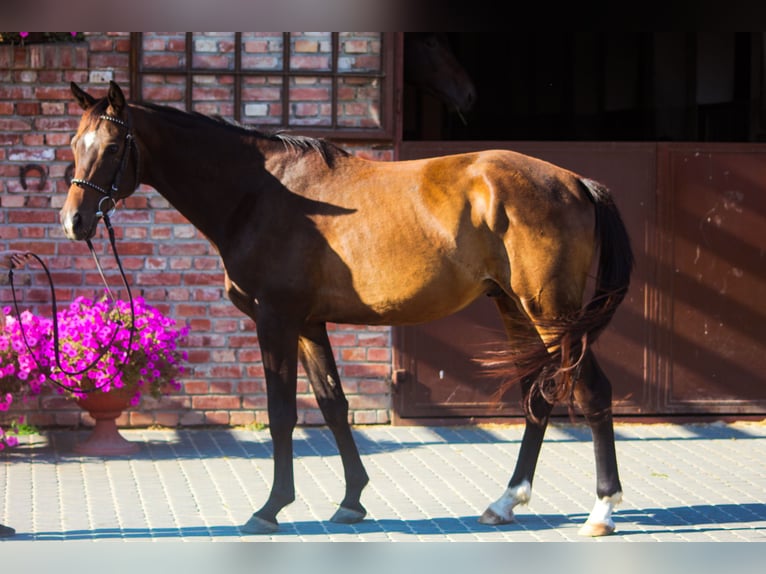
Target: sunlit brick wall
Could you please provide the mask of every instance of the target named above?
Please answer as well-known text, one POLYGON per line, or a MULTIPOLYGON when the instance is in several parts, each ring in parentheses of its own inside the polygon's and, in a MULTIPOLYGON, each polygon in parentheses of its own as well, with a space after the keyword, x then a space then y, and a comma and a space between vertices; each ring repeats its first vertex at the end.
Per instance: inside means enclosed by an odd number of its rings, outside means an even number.
MULTIPOLYGON (((69 84, 73 80, 95 95, 104 95, 109 79, 117 81, 129 94, 130 36, 126 33, 85 33, 86 42, 0 47, 0 249, 30 250, 42 257, 52 271, 59 305, 65 305, 76 296, 98 297, 104 291, 85 244, 66 241, 58 223, 58 213, 68 189, 63 176, 73 158, 68 143, 76 128, 81 111, 70 95, 69 84), (28 171, 25 190, 19 172, 27 165, 40 166, 47 176, 43 182, 34 168, 28 171)), ((126 426, 243 425, 267 421, 265 385, 254 323, 231 306, 223 293, 223 272, 216 254, 200 234, 154 190, 143 187, 113 216, 120 254, 134 292, 192 329, 187 346, 192 367, 183 380, 183 391, 157 401, 147 397, 141 407, 125 413, 118 422, 126 426)), ((329 325, 330 335, 355 423, 387 423, 390 415, 391 333, 389 328, 329 325)), ((80 424, 86 416, 70 401, 51 393, 17 409, 25 411, 32 423, 42 426, 80 424)), ((193 95, 197 112, 231 115, 230 95, 226 84, 200 75, 194 78, 193 95)), ((41 313, 50 313, 50 296, 43 272, 16 273, 22 307, 41 313)), ((243 120, 267 125, 282 112, 274 94, 254 77, 244 88, 260 92, 257 103, 245 104, 243 120)), ((170 65, 186 55, 179 51, 178 34, 144 35, 146 57, 154 59, 158 67, 170 65)), ((144 76, 143 99, 179 106, 185 89, 175 80, 152 74, 144 76)), ((227 48, 227 34, 195 36, 194 57, 213 66, 225 66, 232 53, 227 48)), ((253 32, 246 46, 254 64, 282 54, 276 38, 253 32)), ((299 36, 302 66, 325 66, 323 34, 299 36)), ((298 384, 300 424, 321 424, 321 416, 302 371, 298 384)), ((353 107, 367 86, 345 93, 347 109, 340 112, 350 126, 368 123, 371 106, 353 107)), ((313 105, 311 117, 320 117, 330 95, 319 83, 301 86, 299 81, 294 88, 306 90, 303 103, 313 105)), ((369 34, 344 36, 344 46, 356 58, 368 57, 363 50, 375 47, 376 37, 369 34)), ((112 287, 120 287, 120 280, 103 235, 95 242, 112 287)), ((358 155, 385 160, 392 158, 390 146, 356 144, 345 146, 358 155)), ((0 278, 0 301, 7 307, 12 297, 5 275, 0 278)), ((309 114, 309 107, 296 107, 295 113, 309 114)))

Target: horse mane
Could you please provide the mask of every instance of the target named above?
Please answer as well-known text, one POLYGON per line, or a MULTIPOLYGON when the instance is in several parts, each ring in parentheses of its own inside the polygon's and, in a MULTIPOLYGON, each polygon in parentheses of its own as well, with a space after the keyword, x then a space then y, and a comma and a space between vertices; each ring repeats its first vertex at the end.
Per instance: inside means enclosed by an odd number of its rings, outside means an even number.
POLYGON ((351 154, 328 140, 301 135, 289 134, 282 130, 271 132, 263 132, 254 127, 242 124, 219 115, 208 115, 193 111, 189 112, 170 106, 161 105, 152 103, 141 102, 136 105, 161 113, 187 126, 190 120, 199 121, 226 128, 240 134, 247 135, 263 140, 282 143, 287 149, 296 154, 309 153, 318 153, 328 166, 332 166, 335 157, 345 157, 351 154))

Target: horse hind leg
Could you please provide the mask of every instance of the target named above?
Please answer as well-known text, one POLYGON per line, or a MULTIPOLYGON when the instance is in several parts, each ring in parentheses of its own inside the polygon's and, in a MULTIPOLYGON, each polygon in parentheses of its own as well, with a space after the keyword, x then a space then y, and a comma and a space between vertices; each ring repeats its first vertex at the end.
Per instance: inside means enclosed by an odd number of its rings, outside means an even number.
POLYGON ((331 521, 348 524, 360 522, 366 515, 366 510, 360 502, 361 494, 369 479, 362 462, 348 422, 348 402, 343 391, 325 325, 310 325, 303 330, 299 339, 299 356, 307 375, 324 418, 336 441, 343 465, 346 486, 345 495, 331 521))
MULTIPOLYGON (((526 504, 531 500, 533 478, 552 406, 539 394, 534 392, 533 383, 538 374, 536 373, 521 380, 521 388, 525 409, 525 429, 515 468, 506 490, 501 497, 490 505, 478 520, 481 524, 496 525, 512 523, 515 519, 513 509, 520 504, 526 504)), ((529 320, 520 310, 514 300, 503 292, 494 298, 511 343, 521 337, 534 339, 538 337, 529 320)))
MULTIPOLYGON (((573 397, 582 411, 593 437, 597 479, 597 500, 591 513, 579 533, 585 536, 602 536, 612 534, 615 528, 612 516, 615 505, 622 499, 622 491, 618 475, 611 403, 612 399, 611 384, 599 366, 590 348, 586 347, 577 360, 573 357, 563 359, 564 365, 568 368, 569 384, 553 393, 555 398, 548 399, 551 403, 573 397)), ((557 300, 552 289, 547 298, 541 298, 539 307, 532 310, 530 305, 524 305, 525 311, 534 318, 537 332, 549 350, 554 351, 559 333, 547 327, 541 327, 539 318, 567 316, 569 310, 577 307, 568 302, 566 297, 557 300)), ((529 448, 538 447, 542 439, 542 433, 531 428, 528 414, 529 448)), ((535 393, 529 406, 534 406, 540 386, 533 384, 530 392, 535 393)), ((550 409, 544 403, 537 401, 537 408, 550 409)), ((564 354, 568 353, 561 342, 559 350, 564 354)), ((519 464, 523 467, 523 456, 520 455, 519 464)), ((523 452, 527 436, 525 431, 525 440, 522 444, 523 452)), ((518 484, 512 478, 511 485, 518 484)), ((547 381, 537 380, 541 384, 547 381)))
MULTIPOLYGON (((532 494, 532 484, 552 405, 538 395, 533 398, 528 408, 532 411, 525 416, 525 428, 514 471, 506 489, 502 496, 488 507, 479 519, 479 523, 491 525, 509 524, 515 521, 514 510, 515 506, 528 504, 532 494)), ((522 394, 526 399, 531 390, 531 383, 533 379, 527 378, 522 383, 522 394)))
MULTIPOLYGON (((615 506, 622 499, 622 490, 618 476, 611 404, 612 396, 610 382, 598 365, 591 350, 587 347, 575 362, 575 357, 564 358, 562 366, 568 368, 569 383, 555 392, 555 398, 550 401, 567 400, 572 395, 582 411, 593 437, 597 479, 597 500, 591 513, 579 533, 584 536, 598 537, 612 534, 616 528, 611 516, 615 506)), ((549 349, 553 349, 554 335, 545 328, 538 328, 541 339, 545 341, 549 349)), ((572 307, 559 305, 556 309, 567 309, 572 307)), ((547 315, 556 318, 556 313, 547 315)))
POLYGON ((611 383, 601 369, 591 351, 587 350, 582 362, 581 374, 575 384, 574 391, 576 401, 581 408, 592 433, 596 465, 597 481, 597 500, 589 516, 578 533, 584 536, 602 536, 611 534, 616 530, 612 515, 614 508, 622 499, 622 489, 618 475, 613 424, 611 383))

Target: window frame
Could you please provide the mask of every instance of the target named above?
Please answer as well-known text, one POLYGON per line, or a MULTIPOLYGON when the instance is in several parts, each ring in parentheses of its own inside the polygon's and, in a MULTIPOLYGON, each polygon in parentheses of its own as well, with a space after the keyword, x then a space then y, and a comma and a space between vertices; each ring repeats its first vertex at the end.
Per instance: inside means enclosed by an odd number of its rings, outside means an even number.
POLYGON ((143 32, 132 32, 131 36, 130 77, 131 92, 137 100, 141 100, 143 75, 156 74, 186 77, 185 109, 192 111, 192 77, 197 74, 234 77, 233 121, 241 121, 243 78, 248 77, 281 77, 283 82, 281 98, 282 108, 282 121, 275 125, 251 124, 256 128, 272 131, 276 129, 307 134, 315 137, 348 140, 393 140, 395 136, 395 102, 396 32, 381 32, 381 65, 379 71, 340 71, 338 65, 340 54, 340 32, 331 32, 331 65, 329 70, 290 70, 291 32, 283 32, 283 64, 281 70, 251 70, 242 68, 242 32, 235 32, 235 57, 234 70, 194 67, 193 62, 193 32, 185 32, 185 62, 183 68, 143 68, 143 32), (339 80, 345 78, 377 78, 380 82, 379 127, 361 128, 338 125, 339 110, 338 97, 339 80), (296 77, 319 77, 331 79, 331 126, 313 126, 289 124, 290 102, 289 80, 296 77))

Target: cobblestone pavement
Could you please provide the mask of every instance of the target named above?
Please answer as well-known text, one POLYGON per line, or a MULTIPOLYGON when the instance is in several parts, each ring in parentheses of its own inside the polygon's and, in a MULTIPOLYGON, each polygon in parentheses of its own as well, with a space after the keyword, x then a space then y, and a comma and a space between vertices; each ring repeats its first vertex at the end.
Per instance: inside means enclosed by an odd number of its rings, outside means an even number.
POLYGON ((517 509, 517 523, 496 527, 479 524, 476 517, 505 490, 524 429, 516 424, 467 427, 357 427, 354 431, 371 480, 361 499, 368 511, 367 520, 352 526, 328 522, 343 494, 343 474, 330 432, 323 428, 297 428, 294 443, 297 500, 280 513, 280 532, 265 536, 242 536, 238 529, 266 499, 272 476, 271 443, 267 430, 122 430, 124 437, 141 444, 140 453, 127 457, 90 457, 74 454, 73 445, 86 437, 87 431, 53 431, 0 453, 0 523, 15 527, 17 534, 2 544, 49 540, 196 541, 340 541, 469 542, 484 541, 616 543, 661 541, 766 542, 766 423, 728 424, 617 424, 617 452, 625 498, 614 516, 618 532, 610 537, 590 540, 576 534, 596 499, 592 445, 587 427, 569 424, 552 424, 542 450, 530 505, 517 509))

